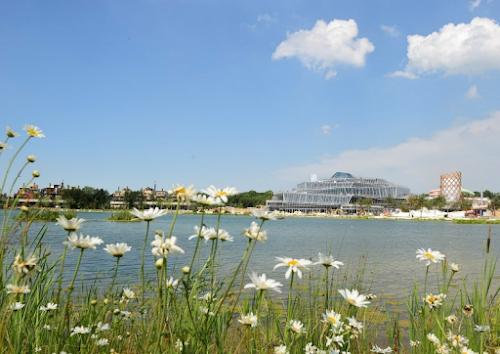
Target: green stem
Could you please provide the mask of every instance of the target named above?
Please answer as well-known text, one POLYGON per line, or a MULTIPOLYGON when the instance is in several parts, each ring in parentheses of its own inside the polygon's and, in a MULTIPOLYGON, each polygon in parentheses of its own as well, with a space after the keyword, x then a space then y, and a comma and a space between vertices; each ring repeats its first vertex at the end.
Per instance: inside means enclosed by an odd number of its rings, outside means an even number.
POLYGON ((142 252, 141 256, 141 260, 140 277, 142 285, 142 305, 144 308, 145 300, 145 291, 146 287, 145 280, 145 269, 144 271, 145 265, 145 253, 148 237, 150 226, 150 220, 148 220, 147 223, 146 232, 143 244, 142 252))

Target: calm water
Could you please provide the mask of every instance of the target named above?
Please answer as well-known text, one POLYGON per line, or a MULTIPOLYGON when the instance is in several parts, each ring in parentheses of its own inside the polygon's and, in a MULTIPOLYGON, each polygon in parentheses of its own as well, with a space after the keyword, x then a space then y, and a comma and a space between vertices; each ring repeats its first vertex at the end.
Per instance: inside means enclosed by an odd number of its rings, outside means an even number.
MULTIPOLYGON (((333 254, 335 259, 345 262, 344 268, 353 273, 360 262, 361 257, 366 256, 367 271, 364 278, 375 280, 364 291, 401 300, 412 289, 414 278, 422 280, 425 273, 425 265, 415 258, 418 248, 431 248, 445 254, 449 262, 459 263, 461 276, 468 275, 470 280, 477 277, 483 265, 483 249, 488 233, 488 225, 458 225, 445 222, 425 222, 310 218, 289 218, 276 221, 267 221, 263 228, 268 230, 269 241, 257 244, 248 270, 264 273, 269 277, 285 283, 283 267, 273 271, 277 256, 317 259, 318 252, 333 254)), ((79 231, 85 234, 101 237, 105 242, 97 250, 85 250, 81 269, 85 279, 90 279, 100 272, 101 279, 107 279, 115 263, 113 258, 101 249, 108 243, 127 242, 133 249, 126 254, 120 264, 121 282, 137 282, 141 252, 146 226, 145 222, 124 223, 105 222, 110 213, 81 213, 77 216, 87 220, 79 231)), ((234 243, 224 242, 221 263, 224 270, 229 270, 237 264, 244 251, 248 239, 241 234, 255 218, 228 216, 222 217, 221 224, 235 239, 234 243)), ((199 225, 200 215, 179 215, 173 234, 179 238, 178 245, 186 251, 185 255, 169 255, 169 267, 178 270, 190 261, 196 240, 188 241, 188 237, 194 233, 194 226, 199 225)), ((54 223, 49 223, 45 238, 54 259, 62 253, 66 232, 54 223)), ((151 222, 149 242, 154 239, 153 232, 158 229, 168 232, 173 215, 167 215, 151 222)), ((491 253, 497 255, 500 249, 500 225, 492 225, 491 253)), ((66 268, 70 273, 76 264, 78 251, 69 252, 66 268)), ((206 216, 204 224, 216 227, 216 216, 206 216)), ((149 264, 155 264, 148 245, 147 255, 149 264)), ((37 230, 42 224, 33 224, 33 231, 37 230)), ((316 266, 314 271, 319 272, 320 267, 316 266)), ((437 266, 430 268, 437 270, 437 266)), ((203 248, 208 250, 208 245, 203 248)))

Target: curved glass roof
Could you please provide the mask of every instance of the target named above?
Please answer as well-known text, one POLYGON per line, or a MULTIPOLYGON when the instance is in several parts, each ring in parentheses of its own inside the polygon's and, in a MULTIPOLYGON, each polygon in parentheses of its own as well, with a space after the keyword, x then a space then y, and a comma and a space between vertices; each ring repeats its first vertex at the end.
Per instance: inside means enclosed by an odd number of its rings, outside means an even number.
POLYGON ((337 172, 330 178, 354 178, 354 176, 352 174, 344 172, 337 172))

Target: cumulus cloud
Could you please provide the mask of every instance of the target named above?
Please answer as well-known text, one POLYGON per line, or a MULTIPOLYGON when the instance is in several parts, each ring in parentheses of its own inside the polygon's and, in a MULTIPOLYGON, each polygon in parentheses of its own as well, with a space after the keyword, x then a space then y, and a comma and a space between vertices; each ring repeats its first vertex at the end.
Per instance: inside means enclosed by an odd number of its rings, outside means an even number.
POLYGON ((473 10, 481 4, 481 0, 474 0, 472 1, 471 2, 469 8, 472 11, 473 10))
POLYGON ((398 31, 396 26, 390 26, 382 25, 380 28, 385 32, 389 34, 391 36, 396 37, 400 35, 399 31, 398 31))
POLYGON ((267 14, 259 14, 257 17, 257 21, 259 22, 263 22, 270 23, 275 22, 275 19, 271 16, 267 14))
POLYGON ((357 67, 361 67, 365 65, 366 55, 375 49, 374 45, 366 38, 357 38, 358 34, 358 30, 357 23, 352 19, 347 21, 335 19, 328 23, 319 19, 311 30, 300 30, 296 32, 287 34, 287 39, 279 44, 272 56, 273 60, 296 57, 304 65, 309 69, 319 71, 327 71, 326 77, 330 78, 336 75, 336 71, 332 69, 339 64, 345 64, 357 67))
POLYGON ((341 126, 339 124, 335 124, 333 127, 329 125, 326 124, 321 127, 321 134, 324 135, 330 135, 332 129, 337 129, 341 126))
POLYGON ((452 23, 445 25, 438 31, 427 36, 413 35, 407 37, 408 43, 407 51, 408 63, 404 71, 398 71, 389 75, 395 77, 405 77, 412 78, 424 74, 442 72, 446 75, 470 75, 479 74, 486 71, 500 69, 500 26, 493 19, 476 17, 469 23, 461 23, 456 25, 452 23))
POLYGON ((465 95, 468 99, 474 100, 475 99, 479 99, 480 97, 478 90, 476 85, 472 85, 467 91, 465 95))
POLYGON ((500 111, 494 113, 487 119, 473 121, 453 126, 448 129, 435 132, 430 138, 409 138, 406 142, 387 148, 375 148, 355 150, 347 150, 335 156, 325 156, 318 158, 316 162, 290 167, 275 172, 279 178, 298 183, 304 180, 313 172, 324 178, 330 176, 337 171, 347 171, 359 176, 384 178, 392 182, 408 186, 415 193, 425 192, 439 186, 439 174, 460 170, 463 174, 464 188, 473 189, 487 188, 491 190, 500 190, 500 182, 497 178, 500 174, 500 165, 496 162, 498 158, 498 136, 500 136, 500 111))

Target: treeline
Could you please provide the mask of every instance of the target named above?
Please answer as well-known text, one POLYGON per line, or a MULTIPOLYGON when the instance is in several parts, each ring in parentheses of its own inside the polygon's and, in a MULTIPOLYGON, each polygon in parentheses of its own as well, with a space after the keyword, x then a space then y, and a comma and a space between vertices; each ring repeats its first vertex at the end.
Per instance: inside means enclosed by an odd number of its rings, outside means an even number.
POLYGON ((249 190, 251 191, 240 193, 237 195, 229 197, 227 205, 230 206, 242 208, 254 207, 260 205, 265 205, 267 200, 271 199, 274 193, 270 190, 265 192, 257 192, 253 190, 249 190))
POLYGON ((73 209, 108 209, 110 206, 111 196, 107 190, 102 189, 98 189, 91 187, 87 186, 81 189, 65 189, 62 193, 62 197, 65 202, 65 207, 73 209))

